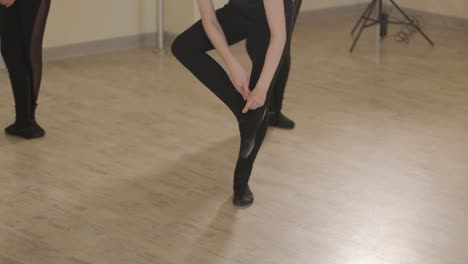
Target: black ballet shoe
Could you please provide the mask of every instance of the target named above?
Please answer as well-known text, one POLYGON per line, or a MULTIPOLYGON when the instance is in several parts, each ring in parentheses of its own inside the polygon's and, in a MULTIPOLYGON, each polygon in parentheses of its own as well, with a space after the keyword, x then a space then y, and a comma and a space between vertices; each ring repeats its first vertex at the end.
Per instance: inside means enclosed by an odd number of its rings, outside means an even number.
POLYGON ((254 197, 252 192, 249 187, 248 185, 244 192, 240 193, 234 193, 233 200, 233 204, 238 207, 247 207, 252 205, 254 201, 254 197))
POLYGON ((269 126, 274 127, 285 129, 294 129, 295 125, 294 121, 293 121, 284 115, 280 112, 270 112, 269 115, 269 126))
POLYGON ((33 139, 40 138, 44 137, 46 133, 44 129, 38 125, 34 120, 27 125, 23 125, 13 124, 5 128, 5 133, 12 136, 20 137, 26 139, 33 139))
POLYGON ((255 145, 256 134, 259 127, 265 118, 266 116, 266 109, 262 109, 256 110, 252 112, 248 112, 244 118, 239 121, 239 126, 241 137, 240 155, 243 159, 247 159, 251 153, 255 145))

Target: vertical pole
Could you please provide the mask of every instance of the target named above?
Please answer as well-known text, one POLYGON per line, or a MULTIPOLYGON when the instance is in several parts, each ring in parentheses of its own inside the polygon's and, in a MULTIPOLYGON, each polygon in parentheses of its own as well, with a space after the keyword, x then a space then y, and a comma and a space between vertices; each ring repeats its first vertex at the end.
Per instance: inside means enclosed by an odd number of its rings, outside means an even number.
POLYGON ((383 4, 383 0, 379 0, 379 16, 378 14, 379 20, 383 14, 384 8, 383 4))
POLYGON ((161 51, 164 47, 164 0, 157 0, 158 4, 157 10, 158 18, 157 17, 158 23, 158 47, 161 51))
POLYGON ((377 17, 377 18, 379 22, 378 27, 379 25, 378 32, 378 33, 380 37, 382 41, 383 39, 382 32, 384 20, 383 22, 383 0, 379 0, 379 11, 377 17))

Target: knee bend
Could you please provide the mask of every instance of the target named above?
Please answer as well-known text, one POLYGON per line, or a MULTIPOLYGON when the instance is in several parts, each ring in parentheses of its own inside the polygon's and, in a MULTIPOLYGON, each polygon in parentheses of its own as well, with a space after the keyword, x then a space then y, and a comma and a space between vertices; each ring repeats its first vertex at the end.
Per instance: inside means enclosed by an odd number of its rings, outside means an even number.
POLYGON ((185 42, 181 37, 182 36, 178 36, 174 41, 172 44, 171 49, 172 52, 175 57, 180 61, 184 56, 187 52, 187 46, 190 44, 185 42))
POLYGON ((8 56, 7 47, 6 49, 5 45, 1 45, 1 49, 0 50, 1 56, 2 56, 5 63, 6 65, 8 61, 8 56))

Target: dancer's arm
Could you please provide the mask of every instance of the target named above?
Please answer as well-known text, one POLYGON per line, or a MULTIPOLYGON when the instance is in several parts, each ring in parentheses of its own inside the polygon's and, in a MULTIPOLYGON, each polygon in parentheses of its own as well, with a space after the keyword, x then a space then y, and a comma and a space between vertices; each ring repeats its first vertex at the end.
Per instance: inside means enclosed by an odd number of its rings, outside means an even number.
POLYGON ((4 6, 8 8, 14 4, 16 0, 0 0, 0 5, 4 6))
POLYGON ((233 83, 245 99, 247 99, 250 93, 248 86, 248 77, 245 70, 234 56, 229 48, 224 32, 217 19, 214 6, 212 0, 198 0, 198 4, 200 11, 204 29, 211 42, 221 56, 226 65, 229 69, 229 74, 233 83))
POLYGON ((255 88, 250 95, 243 111, 245 113, 250 110, 254 110, 264 105, 268 90, 275 75, 283 54, 287 39, 285 10, 283 1, 279 0, 263 0, 271 34, 269 46, 266 56, 265 63, 259 80, 255 88))

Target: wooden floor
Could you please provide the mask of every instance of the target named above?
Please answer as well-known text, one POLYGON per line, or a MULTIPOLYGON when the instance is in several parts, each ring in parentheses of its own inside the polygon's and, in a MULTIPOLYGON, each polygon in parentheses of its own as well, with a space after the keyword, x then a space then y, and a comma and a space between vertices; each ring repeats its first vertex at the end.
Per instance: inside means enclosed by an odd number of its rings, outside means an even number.
MULTIPOLYGON (((294 43, 294 64, 285 104, 285 113, 295 119, 298 125, 294 131, 270 130, 258 160, 251 183, 257 202, 248 210, 238 210, 230 204, 232 175, 239 140, 235 122, 229 111, 178 64, 170 54, 153 54, 151 50, 135 50, 55 62, 46 64, 43 91, 40 102, 39 120, 49 134, 43 139, 29 142, 0 135, 0 264, 259 264, 467 264, 468 257, 468 32, 434 27, 427 28, 437 45, 432 49, 417 35, 408 46, 389 39, 379 45, 374 30, 367 31, 354 54, 348 54, 351 19, 306 21, 298 26, 294 43)), ((5 72, 0 72, 0 124, 6 127, 13 119, 13 104, 5 72)), ((241 46, 235 51, 247 62, 241 46)))

